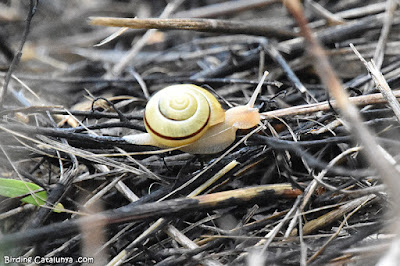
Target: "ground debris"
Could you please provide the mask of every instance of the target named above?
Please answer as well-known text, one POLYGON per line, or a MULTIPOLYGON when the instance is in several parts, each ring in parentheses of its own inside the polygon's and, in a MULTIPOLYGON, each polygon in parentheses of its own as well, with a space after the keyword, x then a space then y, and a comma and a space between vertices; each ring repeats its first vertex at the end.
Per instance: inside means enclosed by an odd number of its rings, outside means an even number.
MULTIPOLYGON (((3 25, 0 33, 0 193, 1 263, 38 263, 28 259, 39 258, 45 264, 144 265, 311 265, 375 265, 397 240, 396 221, 400 214, 395 193, 399 176, 397 162, 400 149, 398 105, 400 20, 397 1, 305 1, 304 16, 296 0, 286 5, 274 0, 200 1, 124 1, 31 1, 0 2, 0 20, 3 25), (263 119, 259 127, 248 130, 239 130, 234 144, 221 153, 196 155, 175 150, 129 144, 123 136, 145 132, 144 111, 147 101, 156 91, 173 84, 191 83, 208 89, 226 110, 234 106, 247 104, 265 70, 269 73, 255 104, 263 119), (47 196, 34 204, 23 203, 25 197, 34 197, 39 193, 20 186, 21 194, 6 198, 4 191, 17 191, 16 187, 5 187, 1 179, 17 179, 36 184, 47 196), (335 79, 348 95, 333 90, 335 79), (332 74, 324 63, 325 57, 332 68, 332 74), (325 49, 319 54, 319 42, 325 49), (381 161, 389 167, 379 167, 381 161)), ((390 261, 397 254, 387 253, 384 262, 390 261)))

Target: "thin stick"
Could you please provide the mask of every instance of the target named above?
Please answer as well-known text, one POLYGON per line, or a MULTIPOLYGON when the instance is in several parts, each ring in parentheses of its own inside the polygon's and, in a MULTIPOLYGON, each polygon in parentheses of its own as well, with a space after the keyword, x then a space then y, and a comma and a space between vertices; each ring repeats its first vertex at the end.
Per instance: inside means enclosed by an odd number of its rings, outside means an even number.
MULTIPOLYGON (((338 106, 336 101, 332 100, 330 103, 326 101, 318 103, 304 105, 300 105, 286 108, 261 113, 262 116, 267 119, 269 118, 284 117, 299 115, 309 114, 322 111, 327 111, 338 106)), ((353 104, 357 106, 363 106, 367 105, 374 104, 386 103, 387 101, 380 92, 375 94, 363 95, 364 96, 349 97, 349 101, 353 104)), ((398 101, 400 97, 400 91, 391 91, 398 101)))
POLYGON ((186 30, 206 32, 213 32, 229 34, 244 34, 269 37, 273 36, 290 37, 294 37, 297 35, 293 32, 285 29, 280 29, 276 27, 268 26, 263 23, 256 23, 254 22, 250 23, 238 21, 234 21, 210 19, 166 19, 150 18, 146 19, 132 18, 95 17, 94 17, 89 17, 89 23, 95 25, 117 27, 127 27, 135 29, 149 29, 172 30, 186 30))
POLYGON ((372 78, 380 92, 381 92, 383 96, 387 101, 390 107, 391 107, 397 118, 400 122, 400 106, 393 92, 386 81, 384 77, 377 66, 375 64, 373 60, 369 62, 367 62, 357 50, 354 46, 353 44, 350 44, 351 47, 356 54, 359 58, 362 61, 372 77, 372 78))
POLYGON ((263 75, 251 97, 247 105, 248 107, 253 108, 256 100, 258 96, 260 93, 262 86, 264 83, 266 76, 270 73, 267 71, 265 71, 263 75))

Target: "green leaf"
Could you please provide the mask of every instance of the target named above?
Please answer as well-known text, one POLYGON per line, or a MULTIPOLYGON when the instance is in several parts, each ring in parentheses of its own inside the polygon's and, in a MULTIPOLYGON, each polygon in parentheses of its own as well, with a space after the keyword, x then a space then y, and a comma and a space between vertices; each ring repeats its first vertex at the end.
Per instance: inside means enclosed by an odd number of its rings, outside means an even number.
MULTIPOLYGON (((32 204, 36 206, 41 206, 45 204, 47 197, 46 191, 45 191, 39 186, 33 183, 19 180, 3 178, 0 178, 0 195, 6 197, 12 198, 19 197, 26 195, 30 195, 19 199, 23 202, 32 204)), ((54 210, 56 212, 60 212, 64 209, 63 205, 59 203, 54 210)))

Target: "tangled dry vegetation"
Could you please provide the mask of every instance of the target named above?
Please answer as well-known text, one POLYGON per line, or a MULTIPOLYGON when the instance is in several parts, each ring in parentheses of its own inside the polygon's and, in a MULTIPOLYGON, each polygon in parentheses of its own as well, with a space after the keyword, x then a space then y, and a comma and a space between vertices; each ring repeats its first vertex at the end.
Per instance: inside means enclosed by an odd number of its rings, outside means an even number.
POLYGON ((2 92, 0 96, 0 129, 1 191, 14 189, 18 185, 4 180, 23 180, 23 186, 33 183, 46 192, 47 203, 25 204, 20 200, 37 192, 32 189, 18 196, 1 196, 1 225, 0 254, 2 258, 40 258, 44 264, 79 265, 79 258, 94 259, 96 265, 319 265, 334 265, 391 265, 396 254, 385 253, 396 238, 396 219, 400 213, 396 196, 399 175, 396 166, 400 146, 399 133, 400 108, 397 99, 400 73, 398 0, 304 1, 304 11, 296 0, 280 1, 273 0, 201 1, 115 1, 9 0, 0 3, 0 69, 2 92), (179 83, 193 83, 210 89, 226 109, 247 102, 264 71, 270 71, 255 105, 266 118, 258 128, 239 131, 234 145, 220 153, 200 156, 174 150, 162 151, 158 148, 128 144, 122 136, 144 132, 143 113, 147 101, 155 92, 168 85, 179 83), (111 18, 154 18, 120 20, 111 18))

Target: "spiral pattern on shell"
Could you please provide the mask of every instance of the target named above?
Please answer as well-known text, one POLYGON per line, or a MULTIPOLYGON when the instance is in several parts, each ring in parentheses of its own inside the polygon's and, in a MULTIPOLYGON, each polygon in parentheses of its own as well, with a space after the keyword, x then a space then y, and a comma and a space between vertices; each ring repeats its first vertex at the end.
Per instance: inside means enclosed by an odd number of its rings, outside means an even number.
POLYGON ((175 147, 191 143, 200 138, 206 131, 209 127, 224 121, 225 112, 215 97, 210 93, 204 89, 195 85, 189 84, 183 84, 179 85, 173 85, 165 88, 156 93, 149 101, 146 107, 144 120, 147 131, 156 141, 166 146, 175 147))

